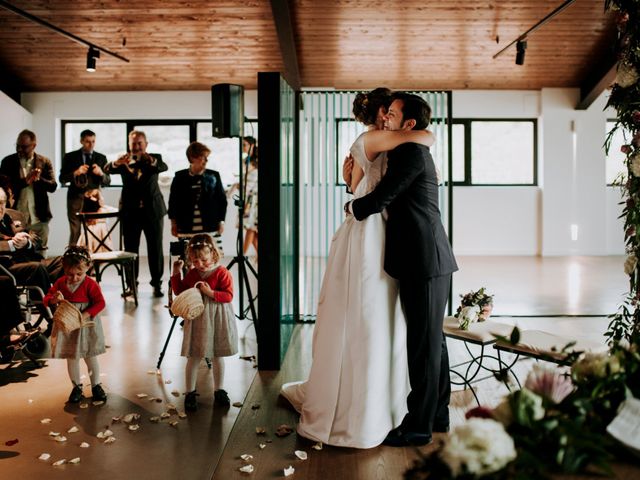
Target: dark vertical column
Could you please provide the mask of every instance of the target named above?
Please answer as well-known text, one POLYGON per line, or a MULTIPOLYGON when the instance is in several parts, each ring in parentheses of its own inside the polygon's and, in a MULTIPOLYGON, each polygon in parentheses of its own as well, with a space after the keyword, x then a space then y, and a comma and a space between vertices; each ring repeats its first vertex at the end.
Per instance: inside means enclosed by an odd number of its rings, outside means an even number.
POLYGON ((258 346, 258 369, 263 370, 278 370, 280 365, 280 314, 281 310, 280 279, 280 191, 281 187, 280 170, 281 133, 280 128, 280 74, 273 72, 259 72, 258 77, 258 132, 260 155, 258 174, 259 234, 258 256, 259 260, 258 301, 259 322, 256 326, 258 346))

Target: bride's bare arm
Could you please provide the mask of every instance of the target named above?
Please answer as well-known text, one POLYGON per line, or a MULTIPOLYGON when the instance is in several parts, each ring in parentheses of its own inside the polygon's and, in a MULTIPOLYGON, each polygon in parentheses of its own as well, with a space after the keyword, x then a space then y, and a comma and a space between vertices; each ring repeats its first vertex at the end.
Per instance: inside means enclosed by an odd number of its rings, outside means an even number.
POLYGON ((364 142, 365 152, 369 161, 373 161, 380 152, 389 151, 404 143, 416 143, 431 147, 435 142, 435 136, 431 131, 425 130, 399 130, 395 131, 379 130, 372 130, 364 133, 364 142))

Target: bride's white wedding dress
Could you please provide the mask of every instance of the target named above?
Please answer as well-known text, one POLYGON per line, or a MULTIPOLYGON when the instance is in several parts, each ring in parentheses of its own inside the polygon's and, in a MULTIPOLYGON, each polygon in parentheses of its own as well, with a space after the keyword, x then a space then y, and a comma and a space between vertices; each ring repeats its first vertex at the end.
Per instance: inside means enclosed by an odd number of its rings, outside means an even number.
MULTIPOLYGON (((319 299, 318 312, 313 339, 313 361, 308 381, 284 384, 280 393, 302 414, 297 429, 299 434, 312 440, 343 447, 368 448, 380 445, 389 431, 400 424, 406 412, 406 399, 409 389, 406 349, 406 328, 399 301, 396 282, 383 270, 385 231, 385 220, 379 213, 359 222, 349 215, 333 237, 319 299)), ((358 198, 370 192, 379 182, 386 168, 386 154, 381 154, 372 162, 367 161, 362 134, 350 148, 356 163, 364 170, 364 176, 353 195, 358 198)))

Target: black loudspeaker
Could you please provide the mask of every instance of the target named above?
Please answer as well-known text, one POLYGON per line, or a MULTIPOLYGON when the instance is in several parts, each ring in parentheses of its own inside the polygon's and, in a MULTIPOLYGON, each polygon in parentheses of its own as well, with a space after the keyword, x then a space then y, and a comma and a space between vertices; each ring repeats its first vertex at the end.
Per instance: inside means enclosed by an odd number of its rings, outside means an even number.
POLYGON ((219 138, 234 137, 243 137, 244 115, 244 90, 242 86, 231 84, 216 84, 211 87, 212 107, 212 135, 219 138))

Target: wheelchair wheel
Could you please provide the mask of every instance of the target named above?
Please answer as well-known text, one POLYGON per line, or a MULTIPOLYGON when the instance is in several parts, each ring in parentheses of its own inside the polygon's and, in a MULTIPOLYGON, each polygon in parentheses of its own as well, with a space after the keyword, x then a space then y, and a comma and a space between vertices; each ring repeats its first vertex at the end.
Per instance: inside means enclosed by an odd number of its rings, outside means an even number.
POLYGON ((1 346, 0 347, 0 364, 7 364, 11 363, 14 357, 15 353, 15 349, 11 347, 1 346))
POLYGON ((35 357, 43 355, 47 348, 48 344, 47 338, 43 333, 38 333, 28 340, 24 347, 24 350, 35 357))

